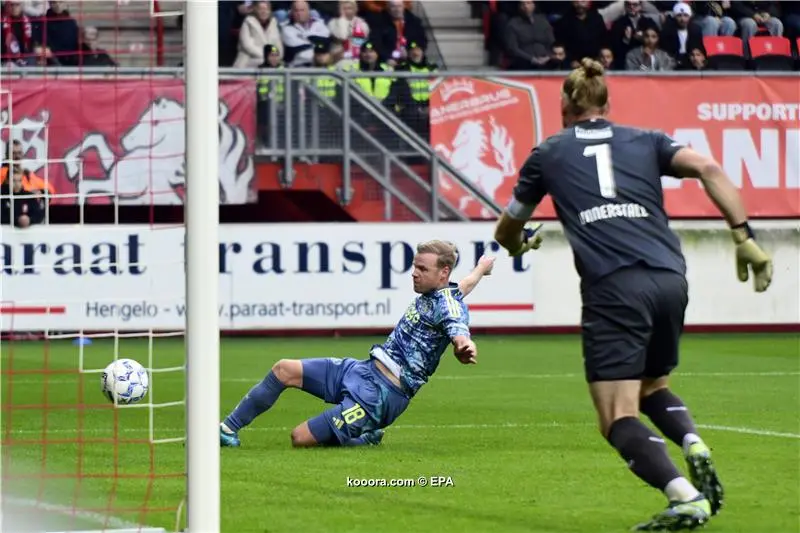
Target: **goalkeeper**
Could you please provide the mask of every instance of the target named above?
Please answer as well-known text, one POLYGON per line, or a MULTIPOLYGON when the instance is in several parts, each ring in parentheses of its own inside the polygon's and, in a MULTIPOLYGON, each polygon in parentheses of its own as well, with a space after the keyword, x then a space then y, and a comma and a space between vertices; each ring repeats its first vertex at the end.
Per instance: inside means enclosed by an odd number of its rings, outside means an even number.
POLYGON ((281 393, 288 387, 301 389, 335 406, 297 426, 291 433, 291 444, 298 448, 319 445, 352 446, 380 443, 383 437, 383 429, 393 423, 406 409, 410 401, 436 370, 441 356, 451 343, 454 347, 454 355, 463 364, 476 364, 477 348, 470 335, 468 310, 463 300, 475 287, 483 276, 491 273, 495 258, 481 257, 473 271, 457 284, 449 281, 456 262, 456 250, 453 244, 438 239, 419 244, 413 263, 413 289, 419 296, 414 299, 386 341, 381 345, 374 345, 367 360, 324 358, 278 361, 264 379, 249 391, 220 427, 220 445, 226 447, 240 447, 239 431, 273 406, 281 393))

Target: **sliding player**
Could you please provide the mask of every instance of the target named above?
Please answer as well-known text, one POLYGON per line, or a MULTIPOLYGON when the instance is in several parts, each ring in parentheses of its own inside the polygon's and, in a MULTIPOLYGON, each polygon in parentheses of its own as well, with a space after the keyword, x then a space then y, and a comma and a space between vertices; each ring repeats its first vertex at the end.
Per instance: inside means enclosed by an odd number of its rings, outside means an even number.
POLYGON ((441 356, 449 344, 453 344, 455 357, 463 364, 476 364, 477 348, 470 335, 468 310, 463 300, 475 287, 483 276, 491 273, 495 258, 481 257, 475 269, 458 284, 449 281, 457 256, 454 244, 433 239, 419 245, 413 263, 413 289, 418 294, 384 344, 373 346, 367 360, 327 358, 295 360, 282 359, 275 364, 262 382, 251 389, 220 426, 220 445, 230 447, 240 447, 238 432, 271 407, 287 387, 299 388, 335 406, 297 426, 291 433, 292 445, 298 447, 321 445, 352 446, 381 443, 384 429, 402 414, 413 397, 437 369, 441 356))
POLYGON ((710 451, 700 436, 685 404, 669 389, 668 376, 678 365, 678 350, 688 298, 685 264, 678 238, 671 232, 663 203, 661 175, 700 178, 709 197, 720 208, 733 232, 739 280, 746 281, 751 268, 757 293, 766 290, 772 278, 772 261, 756 242, 738 192, 717 163, 659 133, 614 125, 607 121, 608 93, 601 64, 586 58, 562 83, 562 111, 565 129, 535 148, 521 169, 512 200, 497 225, 495 239, 514 256, 532 249, 524 226, 545 194, 550 195, 574 253, 577 271, 581 277, 583 352, 587 380, 599 417, 602 434, 628 464, 632 472, 667 496, 670 506, 637 529, 641 530, 692 529, 707 522, 723 505, 723 491, 711 459, 710 451), (670 459, 664 441, 639 420, 642 411, 665 436, 683 449, 692 483, 683 477, 670 459))

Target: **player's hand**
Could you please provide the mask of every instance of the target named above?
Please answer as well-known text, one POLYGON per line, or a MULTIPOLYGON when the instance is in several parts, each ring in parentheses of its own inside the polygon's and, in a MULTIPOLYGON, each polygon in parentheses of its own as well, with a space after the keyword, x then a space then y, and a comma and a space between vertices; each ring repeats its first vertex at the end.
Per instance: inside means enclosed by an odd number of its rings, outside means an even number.
POLYGON ((454 348, 454 354, 461 364, 477 364, 477 348, 474 342, 470 339, 459 342, 457 342, 454 348))
POLYGON ((509 254, 513 257, 519 256, 533 249, 537 249, 541 246, 542 238, 540 231, 542 227, 541 223, 528 222, 524 227, 522 231, 523 233, 523 245, 515 252, 509 254))
POLYGON ((492 272, 496 257, 483 255, 478 259, 477 267, 480 268, 483 276, 490 276, 492 272))
POLYGON ((747 223, 732 229, 732 234, 736 247, 736 254, 737 274, 740 281, 744 282, 748 281, 751 269, 752 270, 755 292, 765 292, 772 281, 773 265, 770 256, 756 243, 752 231, 747 223))

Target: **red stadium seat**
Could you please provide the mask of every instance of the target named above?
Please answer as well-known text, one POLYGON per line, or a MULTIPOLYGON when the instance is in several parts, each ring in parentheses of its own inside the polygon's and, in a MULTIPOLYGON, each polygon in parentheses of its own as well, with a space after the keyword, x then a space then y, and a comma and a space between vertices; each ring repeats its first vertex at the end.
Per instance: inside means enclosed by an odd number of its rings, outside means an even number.
POLYGON ((760 71, 769 70, 782 70, 780 71, 792 70, 793 66, 793 62, 791 50, 791 43, 787 38, 771 36, 767 37, 760 37, 756 36, 749 40, 749 45, 750 53, 755 69, 760 71))
POLYGON ((736 37, 712 37, 708 36, 703 38, 703 43, 709 63, 710 68, 717 70, 744 70, 746 65, 744 54, 744 49, 742 40, 736 37))
POLYGON ((766 55, 791 56, 791 44, 788 38, 782 37, 768 36, 770 37, 752 37, 749 41, 750 54, 753 59, 766 55))

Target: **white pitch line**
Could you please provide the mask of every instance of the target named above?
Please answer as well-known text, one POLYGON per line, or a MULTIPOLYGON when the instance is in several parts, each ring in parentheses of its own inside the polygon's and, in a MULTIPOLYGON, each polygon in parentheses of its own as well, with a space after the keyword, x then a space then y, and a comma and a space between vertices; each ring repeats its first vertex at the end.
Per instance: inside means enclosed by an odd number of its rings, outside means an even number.
POLYGON ((763 436, 776 437, 781 438, 800 439, 800 434, 794 433, 775 432, 775 431, 756 429, 741 427, 736 427, 716 425, 707 425, 701 424, 696 427, 704 429, 730 432, 743 434, 763 436))
MULTIPOLYGON (((566 379, 585 378, 583 373, 555 373, 553 374, 502 374, 494 375, 480 374, 448 375, 433 375, 430 381, 489 380, 528 379, 532 380, 541 379, 566 379)), ((766 372, 696 372, 674 373, 672 377, 782 377, 800 376, 800 371, 768 371, 766 372)), ((40 384, 44 382, 44 374, 35 379, 30 378, 16 379, 11 380, 13 384, 40 384)), ((254 383, 258 381, 258 377, 251 378, 224 378, 220 381, 227 383, 254 383)), ((57 378, 49 378, 46 383, 55 385, 64 384, 75 384, 77 375, 71 379, 57 378)), ((176 379, 184 379, 184 375, 176 375, 172 376, 160 376, 161 381, 168 377, 176 379)), ((85 379, 96 379, 92 376, 85 379)))
MULTIPOLYGON (((566 423, 555 421, 538 423, 517 423, 513 422, 496 424, 401 424, 390 426, 386 431, 419 430, 436 429, 441 430, 502 429, 563 428, 594 427, 596 422, 576 422, 566 423)), ((741 434, 794 439, 800 439, 800 433, 790 433, 754 428, 719 425, 697 425, 702 429, 729 432, 741 434)), ((264 427, 249 427, 244 432, 290 432, 294 427, 282 426, 268 426, 264 427)), ((156 433, 171 434, 183 434, 184 429, 176 428, 157 429, 156 433)), ((118 428, 119 433, 137 433, 146 434, 148 430, 137 428, 118 428)), ((93 435, 109 433, 108 429, 84 429, 83 434, 93 435)), ((78 430, 68 429, 51 429, 48 433, 59 434, 76 434, 78 430)), ((12 431, 12 434, 34 434, 41 435, 41 429, 36 430, 24 430, 12 431)))
MULTIPOLYGON (((77 517, 83 520, 94 522, 101 525, 106 525, 114 528, 114 530, 119 530, 144 533, 165 533, 164 528, 155 528, 144 526, 115 517, 111 516, 107 516, 100 513, 76 509, 67 505, 52 504, 31 499, 8 496, 4 496, 2 504, 35 509, 71 517, 77 517)), ((112 531, 105 528, 104 531, 112 531)))

